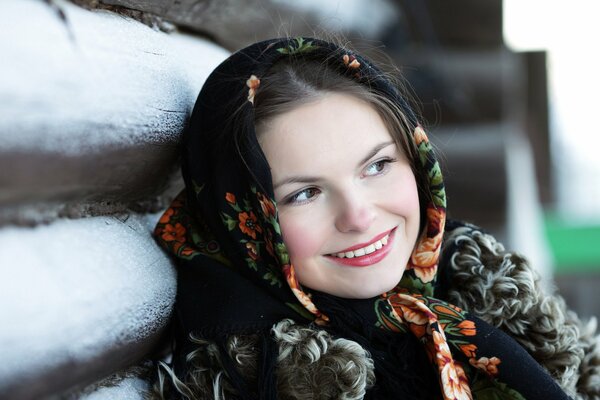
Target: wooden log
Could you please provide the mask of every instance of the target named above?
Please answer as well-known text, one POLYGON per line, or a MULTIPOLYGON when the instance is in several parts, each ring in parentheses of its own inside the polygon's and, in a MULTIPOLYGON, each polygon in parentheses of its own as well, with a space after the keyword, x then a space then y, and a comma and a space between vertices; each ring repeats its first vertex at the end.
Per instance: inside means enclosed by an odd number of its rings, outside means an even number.
POLYGON ((0 399, 37 399, 60 393, 74 386, 90 383, 137 362, 154 348, 169 320, 176 293, 176 274, 167 256, 151 238, 150 233, 157 216, 122 215, 118 217, 96 217, 72 220, 61 220, 34 228, 20 227, 6 227, 0 230, 0 307, 2 358, 0 369, 0 399))
POLYGON ((5 61, 0 68, 0 223, 34 223, 62 216, 78 216, 119 211, 137 205, 139 211, 156 200, 166 189, 177 158, 176 146, 199 91, 207 75, 230 53, 204 40, 180 34, 167 34, 150 29, 136 21, 105 11, 91 12, 66 2, 58 2, 66 13, 68 24, 64 24, 44 2, 7 0, 0 3, 0 13, 6 18, 0 37, 0 50, 5 61))
POLYGON ((469 125, 465 124, 435 128, 431 130, 433 142, 439 150, 442 168, 448 199, 448 209, 450 218, 465 220, 479 225, 496 233, 502 238, 504 226, 507 222, 507 200, 508 180, 506 164, 506 133, 502 124, 489 124, 469 125))
POLYGON ((80 4, 98 4, 121 7, 155 15, 178 26, 205 34, 229 49, 237 49, 256 41, 281 36, 314 35, 322 31, 331 34, 342 33, 350 37, 358 37, 369 40, 378 39, 387 28, 397 22, 398 10, 395 4, 388 0, 362 0, 326 2, 311 0, 299 1, 285 0, 144 0, 75 0, 80 4))
MULTIPOLYGON (((393 51, 393 57, 422 105, 424 118, 432 123, 451 124, 486 124, 499 122, 508 116, 510 104, 507 100, 515 100, 514 96, 523 97, 524 91, 518 93, 513 89, 526 79, 526 74, 521 63, 521 56, 506 49, 498 49, 471 51, 467 50, 451 50, 443 51, 430 49, 418 51, 393 51)), ((519 105, 526 105, 519 101, 519 105)))
POLYGON ((431 46, 442 49, 457 48, 465 49, 470 48, 500 48, 503 44, 503 21, 502 0, 488 0, 484 1, 472 0, 456 0, 451 2, 440 0, 409 0, 401 1, 397 0, 401 5, 414 40, 424 46, 431 46))

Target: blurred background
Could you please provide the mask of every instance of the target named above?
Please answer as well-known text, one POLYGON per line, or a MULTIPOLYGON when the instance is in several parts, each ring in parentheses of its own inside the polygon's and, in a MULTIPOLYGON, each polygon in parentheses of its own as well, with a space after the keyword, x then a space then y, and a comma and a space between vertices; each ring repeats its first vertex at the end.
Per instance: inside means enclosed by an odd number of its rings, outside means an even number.
POLYGON ((0 7, 3 23, 0 33, 0 251, 0 398, 31 399, 43 398, 140 399, 149 369, 139 363, 156 350, 166 331, 175 296, 175 267, 152 239, 152 230, 161 212, 182 186, 178 165, 178 143, 198 93, 208 74, 230 53, 250 43, 275 36, 314 35, 349 39, 355 48, 387 66, 396 65, 421 112, 430 137, 439 150, 448 192, 449 217, 475 223, 497 236, 509 248, 526 255, 550 285, 556 285, 570 307, 585 318, 600 315, 600 136, 595 122, 597 95, 600 91, 598 46, 600 5, 597 0, 573 0, 569 3, 547 0, 161 0, 1 0, 0 7))

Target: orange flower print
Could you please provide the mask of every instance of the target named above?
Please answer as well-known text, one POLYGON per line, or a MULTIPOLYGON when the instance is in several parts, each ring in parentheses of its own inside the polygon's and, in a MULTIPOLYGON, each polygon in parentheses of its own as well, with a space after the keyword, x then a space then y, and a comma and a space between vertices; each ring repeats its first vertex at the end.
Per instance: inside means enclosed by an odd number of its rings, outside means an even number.
POLYGON ((247 244, 246 242, 246 247, 248 250, 248 254, 250 258, 256 261, 259 257, 257 250, 257 247, 255 243, 248 242, 247 244))
POLYGON ((430 319, 435 317, 423 302, 414 296, 397 293, 392 295, 387 299, 392 308, 392 314, 399 322, 406 322, 407 326, 414 335, 418 338, 424 337, 427 333, 430 319))
POLYGON ((246 86, 249 88, 248 95, 248 101, 250 101, 253 105, 254 101, 254 97, 257 90, 260 84, 260 80, 256 75, 252 74, 248 79, 246 82, 246 86))
POLYGON ((501 363, 500 359, 496 357, 486 358, 488 357, 482 357, 478 359, 472 358, 469 359, 469 363, 473 366, 485 372, 490 376, 494 377, 498 374, 498 370, 497 366, 501 363))
POLYGON ((465 372, 461 366, 453 362, 450 362, 445 365, 440 372, 443 394, 445 399, 452 400, 471 400, 473 399, 465 372))
POLYGON ((173 251, 176 255, 183 256, 188 256, 192 255, 195 251, 193 248, 184 244, 176 241, 173 247, 173 251))
POLYGON ((438 354, 438 358, 443 358, 447 361, 452 359, 451 353, 447 343, 446 338, 443 332, 440 332, 436 330, 433 330, 432 333, 433 340, 438 354))
POLYGON ((409 307, 404 305, 400 305, 399 307, 402 312, 402 316, 404 320, 412 324, 423 325, 428 324, 428 318, 422 313, 409 307))
POLYGON ((427 136, 425 132, 421 126, 420 125, 415 128, 413 135, 415 143, 417 146, 421 143, 423 142, 428 143, 429 141, 427 136))
POLYGON ((423 300, 423 298, 417 294, 412 294, 396 293, 389 297, 388 301, 393 308, 397 308, 405 306, 411 310, 415 314, 410 317, 415 318, 415 322, 420 323, 436 319, 436 317, 427 306, 423 300))
POLYGON ((463 344, 459 345, 459 347, 463 354, 467 357, 471 358, 475 357, 477 349, 477 346, 474 344, 463 344))
POLYGON ((264 216, 268 218, 272 216, 275 216, 276 212, 275 206, 274 205, 272 201, 261 193, 257 193, 257 196, 264 216))
POLYGON ((167 224, 170 220, 173 215, 174 215, 174 209, 171 207, 165 211, 159 220, 159 223, 163 224, 167 224))
POLYGON ((163 232, 161 236, 164 241, 169 242, 175 241, 181 243, 185 242, 185 236, 186 230, 184 226, 180 223, 176 223, 175 226, 169 224, 165 225, 163 232))
POLYGON ((317 314, 318 311, 312 301, 305 292, 298 288, 292 288, 293 293, 300 302, 307 310, 313 314, 317 314))
POLYGON ((419 339, 425 336, 427 332, 427 327, 428 319, 421 313, 417 310, 414 310, 406 306, 402 305, 395 309, 396 310, 400 311, 400 318, 406 322, 411 332, 419 339))
POLYGON ((273 245, 272 240, 268 239, 265 242, 265 247, 267 251, 272 257, 276 257, 274 250, 274 246, 273 245))
POLYGON ((297 299, 303 307, 316 317, 315 321, 318 325, 322 325, 327 323, 328 317, 320 312, 316 307, 310 298, 302 289, 297 279, 293 265, 289 264, 282 265, 282 271, 290 288, 297 299))
POLYGON ((427 231, 427 237, 433 237, 438 236, 444 229, 446 216, 446 212, 444 208, 434 206, 430 204, 426 210, 428 222, 427 231))
POLYGON ((343 57, 344 66, 345 64, 348 68, 355 69, 359 68, 361 64, 358 61, 353 55, 349 55, 345 54, 343 57))
POLYGON ((265 240, 265 247, 267 251, 271 256, 275 257, 275 255, 273 243, 273 237, 272 233, 270 229, 266 229, 266 233, 267 233, 265 240))
POLYGON ((436 361, 440 374, 442 390, 444 399, 451 400, 472 400, 472 396, 470 390, 467 377, 461 365, 454 361, 444 335, 440 331, 432 331, 436 353, 436 361))
POLYGON ((452 318, 456 317, 460 317, 460 312, 462 312, 463 311, 459 308, 453 305, 449 304, 434 304, 431 308, 435 311, 440 315, 444 316, 448 316, 452 318))
POLYGON ((231 204, 235 204, 236 202, 236 198, 234 194, 229 192, 227 192, 225 197, 227 202, 231 204))
POLYGON ((179 242, 175 242, 173 245, 173 251, 176 255, 177 254, 179 250, 183 245, 183 244, 179 242))
POLYGON ((437 267, 443 234, 443 228, 445 221, 445 210, 431 206, 427 210, 428 226, 414 250, 409 263, 409 268, 414 269, 415 273, 424 283, 431 282, 434 278, 437 271, 437 267))
POLYGON ((256 240, 256 232, 262 233, 262 229, 257 223, 257 218, 251 210, 250 213, 244 212, 238 214, 239 221, 239 227, 241 231, 256 240))
POLYGON ((393 332, 401 332, 401 329, 394 323, 402 321, 401 317, 398 316, 394 309, 391 309, 391 314, 394 320, 393 320, 385 315, 381 315, 380 321, 387 329, 393 332))
POLYGON ((180 254, 183 256, 189 256, 195 253, 195 251, 192 247, 186 246, 184 246, 184 247, 180 254))
POLYGON ((456 326, 460 329, 460 333, 465 336, 475 336, 476 334, 476 329, 475 324, 473 321, 469 320, 465 320, 463 321, 456 326))

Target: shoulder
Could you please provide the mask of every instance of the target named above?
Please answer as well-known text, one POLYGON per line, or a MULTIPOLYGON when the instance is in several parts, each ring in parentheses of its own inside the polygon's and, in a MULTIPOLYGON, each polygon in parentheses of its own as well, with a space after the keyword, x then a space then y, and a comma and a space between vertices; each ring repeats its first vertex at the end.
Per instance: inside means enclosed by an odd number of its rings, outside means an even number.
POLYGON ((471 312, 491 324, 501 329, 517 340, 541 365, 547 369, 569 395, 578 399, 600 399, 600 338, 595 334, 596 326, 595 319, 584 325, 573 311, 568 310, 562 297, 542 283, 540 276, 524 257, 508 250, 493 236, 474 225, 450 220, 444 242, 440 261, 441 277, 441 289, 448 301, 471 312))

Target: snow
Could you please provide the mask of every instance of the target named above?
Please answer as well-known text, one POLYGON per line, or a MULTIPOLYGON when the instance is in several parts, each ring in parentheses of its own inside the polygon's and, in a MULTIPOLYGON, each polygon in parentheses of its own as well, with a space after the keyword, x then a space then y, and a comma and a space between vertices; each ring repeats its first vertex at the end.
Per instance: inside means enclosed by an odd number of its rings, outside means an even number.
POLYGON ((78 396, 78 400, 104 400, 108 399, 131 400, 145 400, 144 394, 150 390, 150 386, 148 382, 137 377, 130 377, 122 380, 117 385, 105 387, 101 387, 88 394, 78 396))
POLYGON ((139 141, 150 143, 172 143, 178 136, 206 77, 230 53, 203 39, 182 34, 169 34, 158 32, 131 19, 105 11, 87 11, 63 0, 54 1, 65 11, 69 23, 65 25, 52 8, 44 2, 35 0, 2 0, 0 4, 0 15, 4 16, 0 44, 4 62, 0 66, 0 146, 1 151, 34 150, 67 154, 77 154, 112 145, 117 147, 139 141))
POLYGON ((167 322, 174 302, 176 290, 176 273, 166 254, 156 245, 150 235, 158 216, 125 215, 120 217, 107 216, 72 220, 60 220, 48 225, 31 228, 5 227, 0 232, 0 337, 3 361, 0 365, 0 389, 28 375, 34 376, 47 369, 70 363, 81 366, 115 346, 142 341, 163 327, 167 322))
MULTIPOLYGON (((186 35, 157 32, 131 19, 105 11, 87 11, 63 0, 52 1, 64 11, 69 22, 65 24, 47 2, 35 0, 1 0, 0 10, 3 20, 0 44, 3 61, 0 66, 0 154, 29 154, 50 153, 62 156, 84 156, 144 144, 176 143, 206 76, 230 53, 206 40, 186 35)), ((176 291, 176 273, 171 261, 152 239, 151 232, 159 215, 122 214, 78 219, 60 219, 48 224, 32 227, 0 226, 0 345, 0 398, 36 398, 48 391, 64 389, 78 381, 95 379, 126 366, 118 363, 132 362, 132 355, 166 326, 172 310, 176 291), (115 360, 114 349, 123 349, 123 353, 115 360), (62 371, 74 371, 61 376, 62 371)), ((133 378, 121 381, 120 388, 100 388, 87 398, 135 398, 143 383, 133 378)), ((100 198, 114 183, 107 179, 95 192, 100 198)), ((0 173, 23 174, 21 170, 11 172, 5 169, 0 173)))

